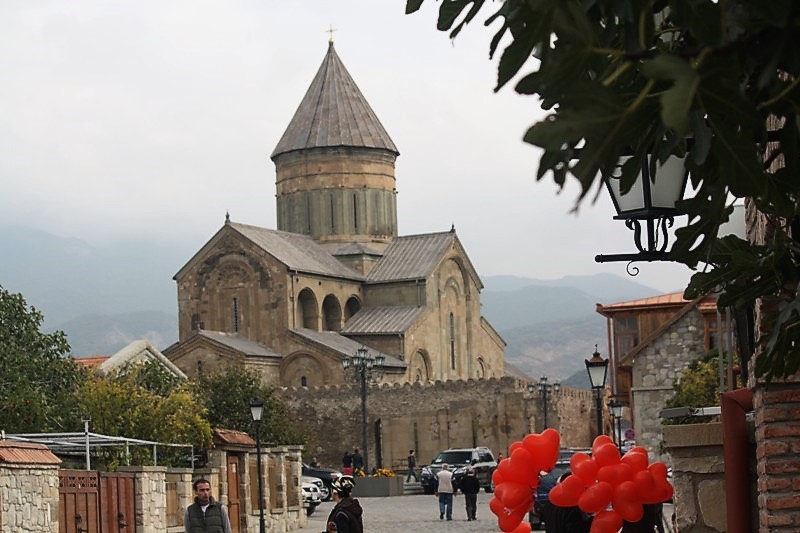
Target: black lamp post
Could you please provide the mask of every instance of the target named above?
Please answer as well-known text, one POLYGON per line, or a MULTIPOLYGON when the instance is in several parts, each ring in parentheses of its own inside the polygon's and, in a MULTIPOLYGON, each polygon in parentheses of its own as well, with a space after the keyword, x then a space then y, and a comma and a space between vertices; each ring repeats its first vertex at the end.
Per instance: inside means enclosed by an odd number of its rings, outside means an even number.
POLYGON ((257 460, 258 489, 259 505, 259 533, 266 533, 265 525, 264 508, 263 504, 264 500, 263 480, 262 471, 261 453, 260 432, 260 428, 263 411, 263 402, 259 400, 255 399, 250 402, 250 408, 253 421, 256 423, 256 438, 257 460))
POLYGON ((621 455, 622 453, 622 444, 621 425, 621 421, 623 409, 623 404, 619 401, 613 400, 608 403, 610 413, 611 413, 615 424, 616 432, 616 439, 618 447, 621 455))
POLYGON ((542 399, 543 405, 543 413, 544 429, 548 429, 548 398, 551 393, 558 393, 560 390, 560 382, 548 383, 548 377, 544 376, 541 376, 538 384, 528 384, 528 391, 533 394, 538 391, 542 399))
POLYGON ((361 422, 364 471, 368 471, 368 443, 367 420, 367 381, 371 376, 373 371, 378 371, 382 369, 385 359, 383 355, 379 353, 373 357, 370 353, 368 349, 362 346, 351 356, 345 356, 342 361, 343 369, 353 368, 359 380, 361 397, 361 422))
MULTIPOLYGON (((682 199, 688 175, 684 165, 684 157, 670 156, 662 164, 654 157, 649 155, 642 158, 641 170, 631 188, 623 194, 620 174, 606 177, 605 183, 610 194, 617 214, 614 218, 625 221, 627 227, 634 232, 634 242, 639 253, 623 254, 598 255, 594 258, 597 263, 620 261, 667 261, 668 228, 672 226, 674 217, 678 214, 676 203, 682 199), (642 222, 645 222, 645 243, 642 238, 642 222)), ((631 156, 620 157, 620 167, 629 160, 631 156)))
POLYGON ((607 371, 609 360, 601 357, 597 349, 597 345, 595 345, 595 350, 591 359, 585 360, 585 364, 588 372, 591 386, 596 398, 597 424, 598 436, 603 434, 602 419, 602 392, 606 382, 607 371))

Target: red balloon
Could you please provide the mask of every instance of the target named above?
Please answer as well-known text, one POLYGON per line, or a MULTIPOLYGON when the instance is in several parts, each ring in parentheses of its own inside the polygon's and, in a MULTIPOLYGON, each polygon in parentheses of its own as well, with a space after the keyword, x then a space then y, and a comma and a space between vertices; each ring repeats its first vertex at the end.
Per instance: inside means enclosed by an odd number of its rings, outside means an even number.
POLYGON ((655 480, 655 485, 653 497, 644 503, 660 503, 668 500, 673 497, 674 489, 672 485, 667 480, 655 480))
POLYGON ((617 464, 620 462, 620 458, 619 451, 616 445, 612 443, 605 443, 596 447, 593 451, 592 458, 599 467, 617 464))
POLYGON ((552 471, 558 458, 558 445, 555 441, 555 448, 552 436, 545 437, 539 434, 529 434, 523 440, 523 446, 531 455, 534 459, 537 472, 542 471, 552 471))
POLYGON ((502 471, 498 466, 492 473, 492 480, 495 486, 497 486, 505 482, 506 481, 502 471))
POLYGON ((509 448, 509 457, 517 448, 521 448, 523 445, 522 441, 516 441, 510 445, 509 448))
POLYGON ((622 526, 623 522, 622 518, 616 511, 602 510, 596 514, 592 521, 590 533, 617 533, 622 526))
POLYGON ((638 522, 643 516, 642 498, 635 484, 631 481, 625 481, 618 486, 614 491, 612 499, 612 506, 619 514, 623 519, 629 522, 638 522))
POLYGON ((502 482, 511 482, 526 483, 529 478, 529 473, 523 470, 518 470, 513 467, 510 458, 504 458, 498 465, 493 476, 493 480, 495 473, 502 482))
POLYGON ((631 481, 633 477, 633 469, 628 465, 620 462, 620 463, 602 467, 598 470, 597 477, 598 481, 605 481, 610 483, 614 488, 626 481, 631 481))
POLYGON ((656 483, 651 472, 647 470, 642 470, 634 474, 633 480, 641 499, 644 503, 648 503, 655 499, 656 495, 656 483))
POLYGON ((568 477, 562 482, 556 484, 551 490, 549 494, 549 500, 555 505, 562 507, 572 507, 577 505, 579 499, 586 490, 586 486, 581 479, 574 475, 568 477))
POLYGON ((532 501, 510 510, 506 509, 501 515, 498 515, 498 525, 501 530, 505 532, 513 532, 521 522, 523 518, 530 510, 533 504, 532 501))
POLYGON ((634 446, 627 452, 630 453, 641 453, 649 457, 647 450, 644 447, 640 446, 634 446))
POLYGON ((560 435, 555 429, 547 428, 542 432, 541 437, 546 443, 549 449, 550 455, 548 458, 548 465, 553 464, 547 471, 551 471, 554 467, 560 456, 560 435))
POLYGON ((504 513, 505 507, 503 503, 496 497, 492 497, 489 503, 489 506, 492 513, 499 517, 504 513))
POLYGON ((585 512, 591 514, 596 513, 608 506, 611 502, 613 494, 613 488, 608 482, 599 482, 588 487, 578 500, 578 507, 585 512))
POLYGON ((537 461, 528 450, 523 447, 515 450, 510 458, 511 466, 515 473, 521 477, 523 482, 532 485, 538 485, 539 471, 537 461))
POLYGON ((570 460, 570 468, 573 475, 578 477, 587 485, 597 480, 598 466, 586 453, 578 452, 573 455, 570 460))
POLYGON ((495 487, 495 497, 501 500, 505 507, 513 510, 534 497, 532 488, 528 485, 512 482, 506 482, 495 487))
POLYGON ((620 462, 629 465, 632 469, 634 473, 648 468, 649 459, 646 453, 635 452, 630 449, 620 460, 620 462))
POLYGON ((666 464, 662 462, 654 462, 647 468, 653 475, 656 480, 666 480, 668 470, 666 464))
POLYGON ((609 444, 614 444, 612 438, 607 435, 598 435, 593 442, 592 447, 592 454, 594 455, 599 447, 604 444, 611 443, 609 444))
POLYGON ((526 522, 520 522, 520 524, 514 529, 512 533, 530 533, 532 530, 530 523, 526 522))

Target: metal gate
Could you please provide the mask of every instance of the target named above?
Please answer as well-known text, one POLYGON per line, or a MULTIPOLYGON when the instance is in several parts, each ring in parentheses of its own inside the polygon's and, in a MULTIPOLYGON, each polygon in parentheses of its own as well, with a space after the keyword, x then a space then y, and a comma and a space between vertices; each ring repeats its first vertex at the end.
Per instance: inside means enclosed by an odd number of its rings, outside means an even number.
POLYGON ((98 473, 94 471, 76 470, 59 470, 59 533, 99 533, 99 492, 98 473))
POLYGON ((101 533, 135 533, 135 475, 131 473, 111 473, 105 472, 100 474, 100 501, 101 533))
POLYGON ((99 473, 95 471, 77 470, 59 470, 59 533, 133 533, 135 529, 135 478, 133 473, 99 473))

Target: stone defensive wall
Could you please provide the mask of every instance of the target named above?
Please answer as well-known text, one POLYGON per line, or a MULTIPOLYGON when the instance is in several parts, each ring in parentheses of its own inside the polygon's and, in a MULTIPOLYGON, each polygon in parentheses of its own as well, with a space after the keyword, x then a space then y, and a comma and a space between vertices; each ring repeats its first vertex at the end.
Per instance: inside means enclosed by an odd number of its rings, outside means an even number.
MULTIPOLYGON (((507 456, 508 445, 528 434, 544 430, 544 404, 540 396, 527 390, 528 382, 510 377, 499 378, 440 381, 428 383, 367 385, 367 400, 368 468, 382 466, 404 471, 409 449, 417 450, 418 465, 428 464, 442 449, 479 446, 489 447, 496 454, 507 456)), ((362 447, 361 398, 360 385, 348 384, 308 388, 302 387, 277 389, 276 394, 283 399, 292 417, 308 434, 310 439, 304 453, 304 462, 314 457, 325 466, 340 468, 343 451, 362 447)), ((592 423, 596 418, 592 393, 584 390, 562 387, 558 394, 550 394, 547 404, 547 424, 560 432, 562 447, 589 447, 596 431, 592 423)))

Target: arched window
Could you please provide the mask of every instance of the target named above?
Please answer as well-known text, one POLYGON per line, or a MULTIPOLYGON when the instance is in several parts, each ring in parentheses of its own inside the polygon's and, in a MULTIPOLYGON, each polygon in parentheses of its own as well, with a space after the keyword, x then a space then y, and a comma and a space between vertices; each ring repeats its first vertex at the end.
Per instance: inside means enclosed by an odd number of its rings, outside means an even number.
POLYGON ((456 369, 455 348, 455 327, 454 314, 451 312, 449 316, 450 345, 450 357, 451 369, 456 369))
POLYGON ((237 297, 233 297, 232 301, 233 323, 233 331, 238 334, 239 331, 239 302, 237 297))
POLYGON ((301 376, 300 382, 302 387, 307 387, 307 377, 305 376, 301 376))

